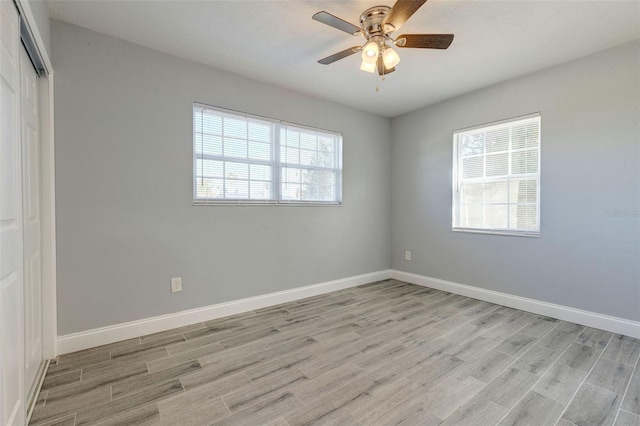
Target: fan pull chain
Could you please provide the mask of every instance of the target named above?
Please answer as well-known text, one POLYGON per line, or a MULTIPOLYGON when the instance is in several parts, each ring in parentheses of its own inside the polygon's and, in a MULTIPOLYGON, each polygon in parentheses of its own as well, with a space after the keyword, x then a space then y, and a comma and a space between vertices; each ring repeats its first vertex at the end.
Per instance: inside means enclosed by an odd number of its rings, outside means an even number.
MULTIPOLYGON (((380 77, 380 82, 386 81, 385 80, 385 75, 383 74, 383 75, 378 77, 380 77)), ((380 90, 379 89, 379 85, 380 84, 376 83, 376 87, 375 90, 377 94, 380 90)))

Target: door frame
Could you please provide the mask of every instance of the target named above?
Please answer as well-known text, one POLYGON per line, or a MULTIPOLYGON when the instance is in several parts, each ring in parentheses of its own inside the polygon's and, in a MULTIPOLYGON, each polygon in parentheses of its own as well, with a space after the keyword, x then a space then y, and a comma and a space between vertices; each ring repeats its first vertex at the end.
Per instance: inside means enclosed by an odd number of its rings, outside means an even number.
POLYGON ((43 359, 52 359, 57 357, 57 315, 56 276, 56 240, 55 217, 55 156, 54 111, 54 70, 39 28, 29 2, 25 0, 14 0, 20 14, 27 24, 45 67, 46 73, 38 79, 40 126, 40 144, 41 162, 40 167, 42 231, 42 307, 43 359))

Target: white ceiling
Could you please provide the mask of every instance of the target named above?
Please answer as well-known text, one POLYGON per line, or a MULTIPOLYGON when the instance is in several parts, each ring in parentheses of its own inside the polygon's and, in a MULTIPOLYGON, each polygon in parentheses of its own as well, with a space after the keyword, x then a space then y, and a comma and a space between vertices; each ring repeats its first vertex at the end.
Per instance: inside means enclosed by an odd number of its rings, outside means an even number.
POLYGON ((359 70, 360 60, 356 54, 330 65, 319 65, 317 60, 352 46, 362 44, 363 40, 312 20, 314 12, 324 10, 357 25, 360 13, 369 7, 381 4, 392 6, 395 0, 356 1, 245 0, 165 1, 45 0, 52 18, 84 27, 147 47, 255 79, 385 116, 392 117, 467 92, 593 53, 640 38, 640 1, 572 1, 476 0, 472 1, 430 0, 400 29, 399 33, 455 33, 455 38, 449 50, 397 49, 401 59, 396 71, 381 82, 377 76, 359 70), (380 92, 374 91, 379 82, 380 92))

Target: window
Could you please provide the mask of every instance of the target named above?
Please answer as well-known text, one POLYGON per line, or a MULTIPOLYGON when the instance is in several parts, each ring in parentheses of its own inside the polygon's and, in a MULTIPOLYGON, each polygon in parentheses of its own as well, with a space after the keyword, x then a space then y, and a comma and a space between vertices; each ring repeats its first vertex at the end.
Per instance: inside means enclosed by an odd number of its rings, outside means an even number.
POLYGON ((196 103, 193 108, 194 122, 194 204, 220 203, 342 204, 342 138, 339 134, 216 108, 196 103))
POLYGON ((535 114, 454 132, 453 197, 453 231, 461 231, 531 236, 540 236, 540 114, 535 114))

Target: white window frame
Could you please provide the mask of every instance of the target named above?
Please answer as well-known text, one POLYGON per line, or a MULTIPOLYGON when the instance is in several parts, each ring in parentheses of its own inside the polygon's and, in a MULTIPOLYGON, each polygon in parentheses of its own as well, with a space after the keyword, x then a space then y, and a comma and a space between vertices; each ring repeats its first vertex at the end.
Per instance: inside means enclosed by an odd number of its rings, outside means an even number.
MULTIPOLYGON (((452 212, 452 231, 457 232, 477 233, 499 235, 531 237, 540 237, 540 181, 541 171, 540 167, 541 155, 541 115, 540 112, 516 117, 503 120, 457 130, 453 132, 452 212), (473 178, 474 182, 486 182, 509 181, 510 179, 535 178, 537 183, 536 192, 536 229, 498 228, 491 228, 487 227, 477 228, 463 227, 459 225, 460 205, 460 187, 462 182, 471 180, 462 177, 461 168, 460 136, 465 133, 481 129, 485 131, 502 127, 510 127, 513 123, 537 119, 538 129, 538 143, 537 147, 538 155, 537 173, 512 174, 509 166, 509 174, 495 178, 491 177, 473 178)), ((512 150, 510 141, 508 153, 510 154, 517 150, 512 150)), ((486 150, 483 155, 486 156, 486 150)))
POLYGON ((194 102, 192 111, 193 129, 193 171, 192 175, 193 193, 193 205, 286 205, 309 206, 342 206, 342 134, 340 133, 270 118, 249 114, 196 102, 194 102), (269 160, 262 160, 232 157, 221 155, 206 155, 210 159, 218 161, 229 161, 248 164, 267 165, 271 166, 270 199, 228 198, 197 198, 197 181, 199 177, 197 173, 197 160, 205 155, 197 148, 195 115, 200 108, 216 112, 221 115, 240 120, 257 121, 271 125, 271 156, 269 160), (281 160, 281 149, 285 146, 281 138, 281 130, 289 128, 301 131, 335 138, 334 155, 334 167, 329 167, 295 164, 290 164, 281 160), (313 200, 285 199, 282 190, 283 180, 282 169, 286 167, 292 167, 309 170, 328 171, 335 173, 335 200, 313 200))

